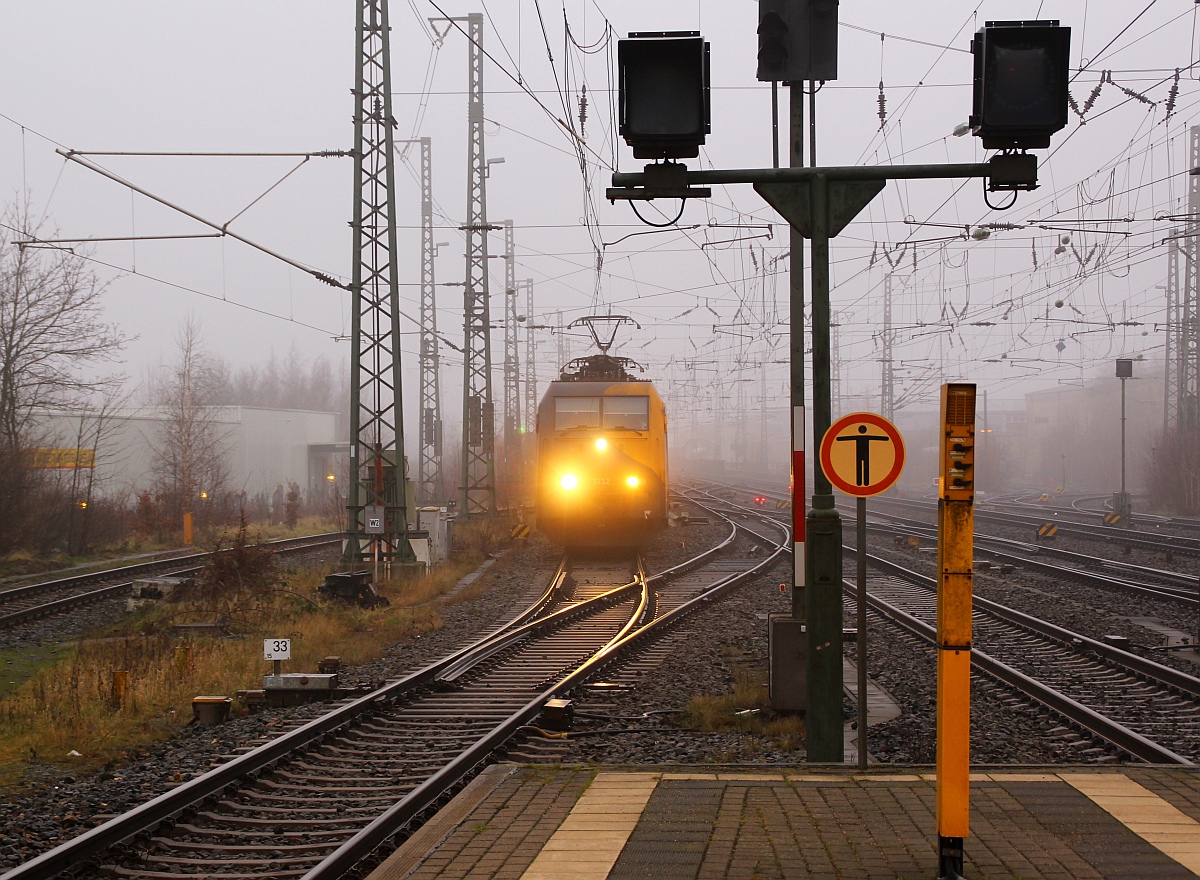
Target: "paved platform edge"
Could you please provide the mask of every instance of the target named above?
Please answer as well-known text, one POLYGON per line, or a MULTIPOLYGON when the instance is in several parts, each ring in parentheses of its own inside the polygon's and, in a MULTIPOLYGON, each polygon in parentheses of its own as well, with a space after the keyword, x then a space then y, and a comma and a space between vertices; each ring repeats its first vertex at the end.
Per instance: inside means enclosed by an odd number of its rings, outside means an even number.
MULTIPOLYGON (((555 770, 591 774, 604 773, 651 774, 663 780, 701 780, 755 782, 783 781, 818 783, 854 783, 866 781, 881 783, 935 782, 937 775, 930 765, 874 765, 865 772, 849 764, 799 764, 790 765, 605 765, 573 764, 553 765, 555 770)), ((525 771, 546 771, 548 765, 501 763, 492 765, 472 781, 445 807, 409 838, 369 875, 368 880, 402 880, 421 868, 436 851, 510 778, 525 771)), ((997 782, 1061 782, 1073 787, 1064 777, 1079 774, 1128 778, 1129 770, 1136 774, 1158 771, 1200 776, 1200 766, 1130 764, 1120 765, 1075 764, 1071 765, 1005 765, 973 765, 971 776, 972 782, 990 782, 994 774, 997 782)), ((1200 876, 1194 861, 1190 866, 1200 876)))
POLYGON ((488 767, 453 798, 451 802, 412 835, 369 875, 368 880, 399 880, 413 871, 451 834, 455 831, 488 796, 507 779, 531 765, 500 763, 488 767))

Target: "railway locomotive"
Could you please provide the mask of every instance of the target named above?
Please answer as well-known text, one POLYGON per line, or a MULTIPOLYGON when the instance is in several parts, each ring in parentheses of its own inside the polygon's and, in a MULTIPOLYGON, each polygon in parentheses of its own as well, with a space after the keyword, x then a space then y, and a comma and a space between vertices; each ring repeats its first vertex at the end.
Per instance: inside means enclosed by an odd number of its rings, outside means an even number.
POLYGON ((538 528, 554 542, 573 548, 641 547, 667 525, 667 431, 665 406, 650 382, 633 376, 631 369, 642 369, 629 359, 602 353, 572 360, 549 387, 539 406, 537 422, 538 475, 537 488, 538 528))

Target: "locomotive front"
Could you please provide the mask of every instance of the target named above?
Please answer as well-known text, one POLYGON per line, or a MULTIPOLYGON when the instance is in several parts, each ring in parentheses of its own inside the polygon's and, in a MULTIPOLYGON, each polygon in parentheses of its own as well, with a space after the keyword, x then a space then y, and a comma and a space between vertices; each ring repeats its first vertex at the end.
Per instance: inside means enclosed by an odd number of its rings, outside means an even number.
POLYGON ((538 409, 538 526, 551 540, 569 547, 640 547, 666 526, 667 443, 665 409, 652 384, 629 375, 618 358, 598 356, 582 359, 550 386, 538 409))

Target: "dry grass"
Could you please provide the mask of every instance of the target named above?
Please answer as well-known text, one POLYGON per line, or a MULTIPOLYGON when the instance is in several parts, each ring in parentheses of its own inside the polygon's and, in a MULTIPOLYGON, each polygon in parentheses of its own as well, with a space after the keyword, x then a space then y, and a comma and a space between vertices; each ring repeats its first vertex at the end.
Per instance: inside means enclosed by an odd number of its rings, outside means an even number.
POLYGON ((761 683, 761 676, 735 670, 735 687, 731 693, 720 695, 700 695, 690 701, 681 720, 682 726, 705 731, 728 731, 762 736, 771 739, 782 751, 793 751, 802 746, 804 739, 804 724, 798 716, 777 714, 771 709, 767 690, 761 683))
MULTIPOLYGON (((0 701, 0 787, 19 783, 29 760, 93 768, 119 757, 124 752, 170 736, 191 718, 190 700, 196 695, 232 695, 236 690, 258 688, 270 665, 262 659, 262 638, 292 638, 292 659, 284 664, 284 671, 315 671, 318 661, 328 655, 339 655, 345 665, 358 665, 378 657, 385 646, 441 627, 437 601, 466 573, 479 566, 480 557, 457 556, 428 575, 380 584, 380 591, 390 599, 391 606, 371 611, 337 605, 318 606, 309 598, 327 570, 303 569, 267 586, 207 591, 201 586, 180 602, 162 603, 130 618, 103 636, 68 647, 57 662, 42 669, 0 701), (181 638, 170 634, 174 624, 222 619, 239 638, 181 638), (81 753, 80 759, 67 757, 72 750, 81 753)), ((489 536, 472 536, 476 546, 485 546, 489 536)))

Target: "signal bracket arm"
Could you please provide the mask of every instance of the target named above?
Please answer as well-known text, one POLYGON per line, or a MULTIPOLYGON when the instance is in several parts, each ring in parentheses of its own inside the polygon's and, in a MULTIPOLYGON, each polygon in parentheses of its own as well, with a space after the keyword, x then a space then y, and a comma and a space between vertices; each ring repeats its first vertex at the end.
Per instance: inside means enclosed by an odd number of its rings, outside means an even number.
POLYGON ((1036 157, 1030 154, 998 154, 986 163, 809 167, 754 169, 717 169, 692 171, 680 163, 658 163, 645 166, 643 172, 613 173, 612 187, 605 189, 608 200, 648 200, 656 198, 705 198, 712 194, 706 185, 748 184, 808 184, 820 175, 830 182, 858 182, 908 179, 988 178, 990 189, 1014 190, 1036 188, 1036 157))

